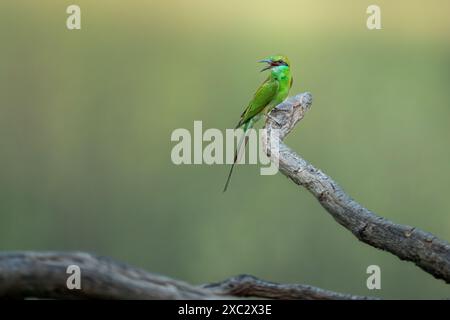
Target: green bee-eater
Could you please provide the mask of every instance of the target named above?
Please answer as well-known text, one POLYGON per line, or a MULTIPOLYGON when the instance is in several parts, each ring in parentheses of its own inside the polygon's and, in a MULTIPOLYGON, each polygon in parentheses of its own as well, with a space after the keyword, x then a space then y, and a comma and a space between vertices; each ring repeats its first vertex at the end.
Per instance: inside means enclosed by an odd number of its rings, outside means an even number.
POLYGON ((273 55, 259 61, 268 64, 262 71, 269 70, 271 71, 268 77, 261 85, 258 89, 242 114, 238 123, 235 129, 242 128, 244 133, 236 149, 235 154, 234 161, 232 165, 223 192, 227 190, 235 164, 239 156, 243 141, 247 142, 246 135, 247 131, 259 120, 262 114, 266 115, 275 107, 286 99, 293 82, 290 70, 290 64, 287 57, 280 55, 273 55))

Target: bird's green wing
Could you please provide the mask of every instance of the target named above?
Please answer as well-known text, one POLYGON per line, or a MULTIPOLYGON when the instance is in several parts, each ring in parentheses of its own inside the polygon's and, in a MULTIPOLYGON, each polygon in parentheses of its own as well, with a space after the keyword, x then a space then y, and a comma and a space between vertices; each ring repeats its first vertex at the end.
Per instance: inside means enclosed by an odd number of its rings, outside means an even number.
POLYGON ((250 102, 248 106, 244 111, 241 116, 240 120, 236 128, 241 126, 252 118, 256 115, 263 111, 266 106, 272 101, 276 94, 279 86, 278 81, 274 80, 269 77, 258 89, 254 95, 253 99, 250 102))

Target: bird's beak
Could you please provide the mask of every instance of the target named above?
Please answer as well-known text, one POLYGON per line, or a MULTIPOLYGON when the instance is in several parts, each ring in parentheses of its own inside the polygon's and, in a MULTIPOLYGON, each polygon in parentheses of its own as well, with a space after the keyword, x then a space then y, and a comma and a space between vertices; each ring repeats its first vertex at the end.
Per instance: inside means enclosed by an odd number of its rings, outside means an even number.
POLYGON ((268 63, 268 66, 267 66, 260 71, 262 72, 269 69, 273 67, 272 62, 273 61, 266 59, 264 59, 257 62, 262 63, 268 63))

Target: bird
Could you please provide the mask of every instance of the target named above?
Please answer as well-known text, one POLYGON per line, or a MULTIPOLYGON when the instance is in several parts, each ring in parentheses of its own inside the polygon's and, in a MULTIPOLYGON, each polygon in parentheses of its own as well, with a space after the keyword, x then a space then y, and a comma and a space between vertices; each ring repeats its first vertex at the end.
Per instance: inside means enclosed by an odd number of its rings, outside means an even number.
POLYGON ((257 62, 268 64, 260 71, 262 72, 270 69, 270 73, 265 81, 259 87, 243 112, 235 129, 242 128, 244 132, 235 150, 234 159, 229 172, 223 191, 224 193, 228 188, 234 168, 237 161, 244 140, 244 149, 248 140, 245 138, 247 131, 253 127, 256 122, 260 119, 263 114, 267 116, 270 111, 288 97, 289 91, 293 83, 293 78, 291 74, 289 59, 283 55, 271 55, 257 62))

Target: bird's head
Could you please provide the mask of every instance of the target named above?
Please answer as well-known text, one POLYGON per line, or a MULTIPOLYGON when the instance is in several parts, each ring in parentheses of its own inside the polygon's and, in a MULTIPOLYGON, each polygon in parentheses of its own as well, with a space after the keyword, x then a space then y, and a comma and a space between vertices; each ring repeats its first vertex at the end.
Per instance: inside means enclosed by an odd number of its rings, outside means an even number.
POLYGON ((282 55, 274 55, 265 58, 257 62, 263 63, 267 63, 267 66, 261 70, 261 72, 266 70, 274 68, 274 67, 283 66, 289 67, 290 65, 290 63, 287 57, 282 55))

